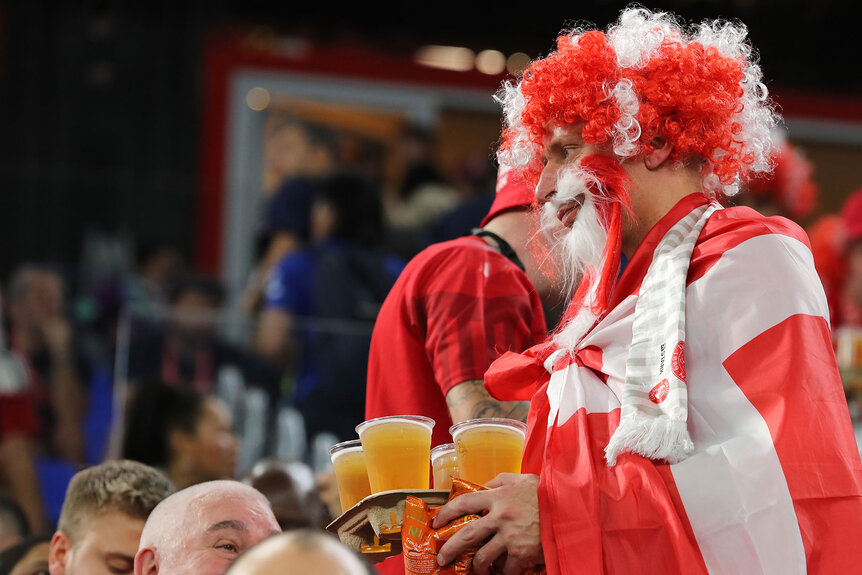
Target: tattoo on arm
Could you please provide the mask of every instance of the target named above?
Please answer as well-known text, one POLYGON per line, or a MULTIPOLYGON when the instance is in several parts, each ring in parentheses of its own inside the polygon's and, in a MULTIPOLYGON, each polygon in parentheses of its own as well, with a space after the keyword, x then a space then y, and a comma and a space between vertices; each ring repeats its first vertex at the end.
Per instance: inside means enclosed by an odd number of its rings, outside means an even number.
POLYGON ((526 421, 529 408, 529 402, 520 401, 506 402, 493 399, 484 387, 482 380, 469 380, 455 386, 446 395, 447 405, 454 423, 470 419, 496 417, 515 419, 522 421, 526 421))

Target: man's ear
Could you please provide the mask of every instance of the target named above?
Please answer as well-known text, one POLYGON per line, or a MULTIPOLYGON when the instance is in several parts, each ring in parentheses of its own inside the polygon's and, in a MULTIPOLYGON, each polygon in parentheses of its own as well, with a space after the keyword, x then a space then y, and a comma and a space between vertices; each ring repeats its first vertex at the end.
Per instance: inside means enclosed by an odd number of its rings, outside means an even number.
POLYGON ((672 146, 669 141, 660 137, 658 137, 652 140, 653 151, 651 153, 644 156, 644 165, 649 170, 655 170, 662 166, 669 156, 672 150, 672 146))
POLYGON ((65 575, 66 571, 66 565, 72 546, 71 542, 66 534, 58 530, 53 536, 50 543, 49 552, 49 571, 51 575, 65 575))
POLYGON ((158 561, 154 550, 150 548, 144 548, 139 550, 135 556, 134 563, 134 575, 157 575, 159 571, 158 561))

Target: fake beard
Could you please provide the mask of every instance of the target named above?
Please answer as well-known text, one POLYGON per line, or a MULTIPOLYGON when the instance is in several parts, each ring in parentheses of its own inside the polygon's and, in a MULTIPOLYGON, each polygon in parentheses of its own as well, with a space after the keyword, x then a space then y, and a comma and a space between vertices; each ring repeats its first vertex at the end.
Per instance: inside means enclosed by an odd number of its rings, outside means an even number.
POLYGON ((588 331, 606 312, 619 270, 622 238, 622 207, 630 208, 627 189, 628 177, 618 162, 610 156, 594 154, 582 159, 578 165, 565 169, 558 178, 556 195, 542 207, 541 228, 555 248, 554 257, 563 274, 567 294, 577 288, 554 336, 554 343, 572 350, 588 331), (571 202, 579 203, 581 207, 571 228, 566 228, 557 217, 559 210, 571 202))

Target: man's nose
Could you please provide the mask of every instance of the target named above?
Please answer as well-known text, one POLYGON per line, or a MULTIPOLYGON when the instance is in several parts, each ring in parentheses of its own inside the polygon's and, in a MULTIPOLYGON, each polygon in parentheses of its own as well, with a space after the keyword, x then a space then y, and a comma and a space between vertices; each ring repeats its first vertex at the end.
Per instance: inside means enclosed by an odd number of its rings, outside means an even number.
POLYGON ((556 175, 553 171, 546 168, 541 174, 535 193, 536 202, 541 206, 548 202, 556 193, 556 175))

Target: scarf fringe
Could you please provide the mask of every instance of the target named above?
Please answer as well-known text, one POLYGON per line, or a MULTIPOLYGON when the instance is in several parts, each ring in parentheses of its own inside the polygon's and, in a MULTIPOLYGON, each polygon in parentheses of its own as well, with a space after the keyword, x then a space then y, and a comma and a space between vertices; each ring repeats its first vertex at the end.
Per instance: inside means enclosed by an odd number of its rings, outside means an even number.
POLYGON ((638 417, 628 417, 621 421, 605 449, 606 459, 610 467, 616 465, 618 456, 625 452, 637 454, 652 460, 663 459, 672 465, 685 459, 693 450, 694 446, 689 434, 686 421, 672 420, 667 417, 661 417, 646 419, 638 417))

